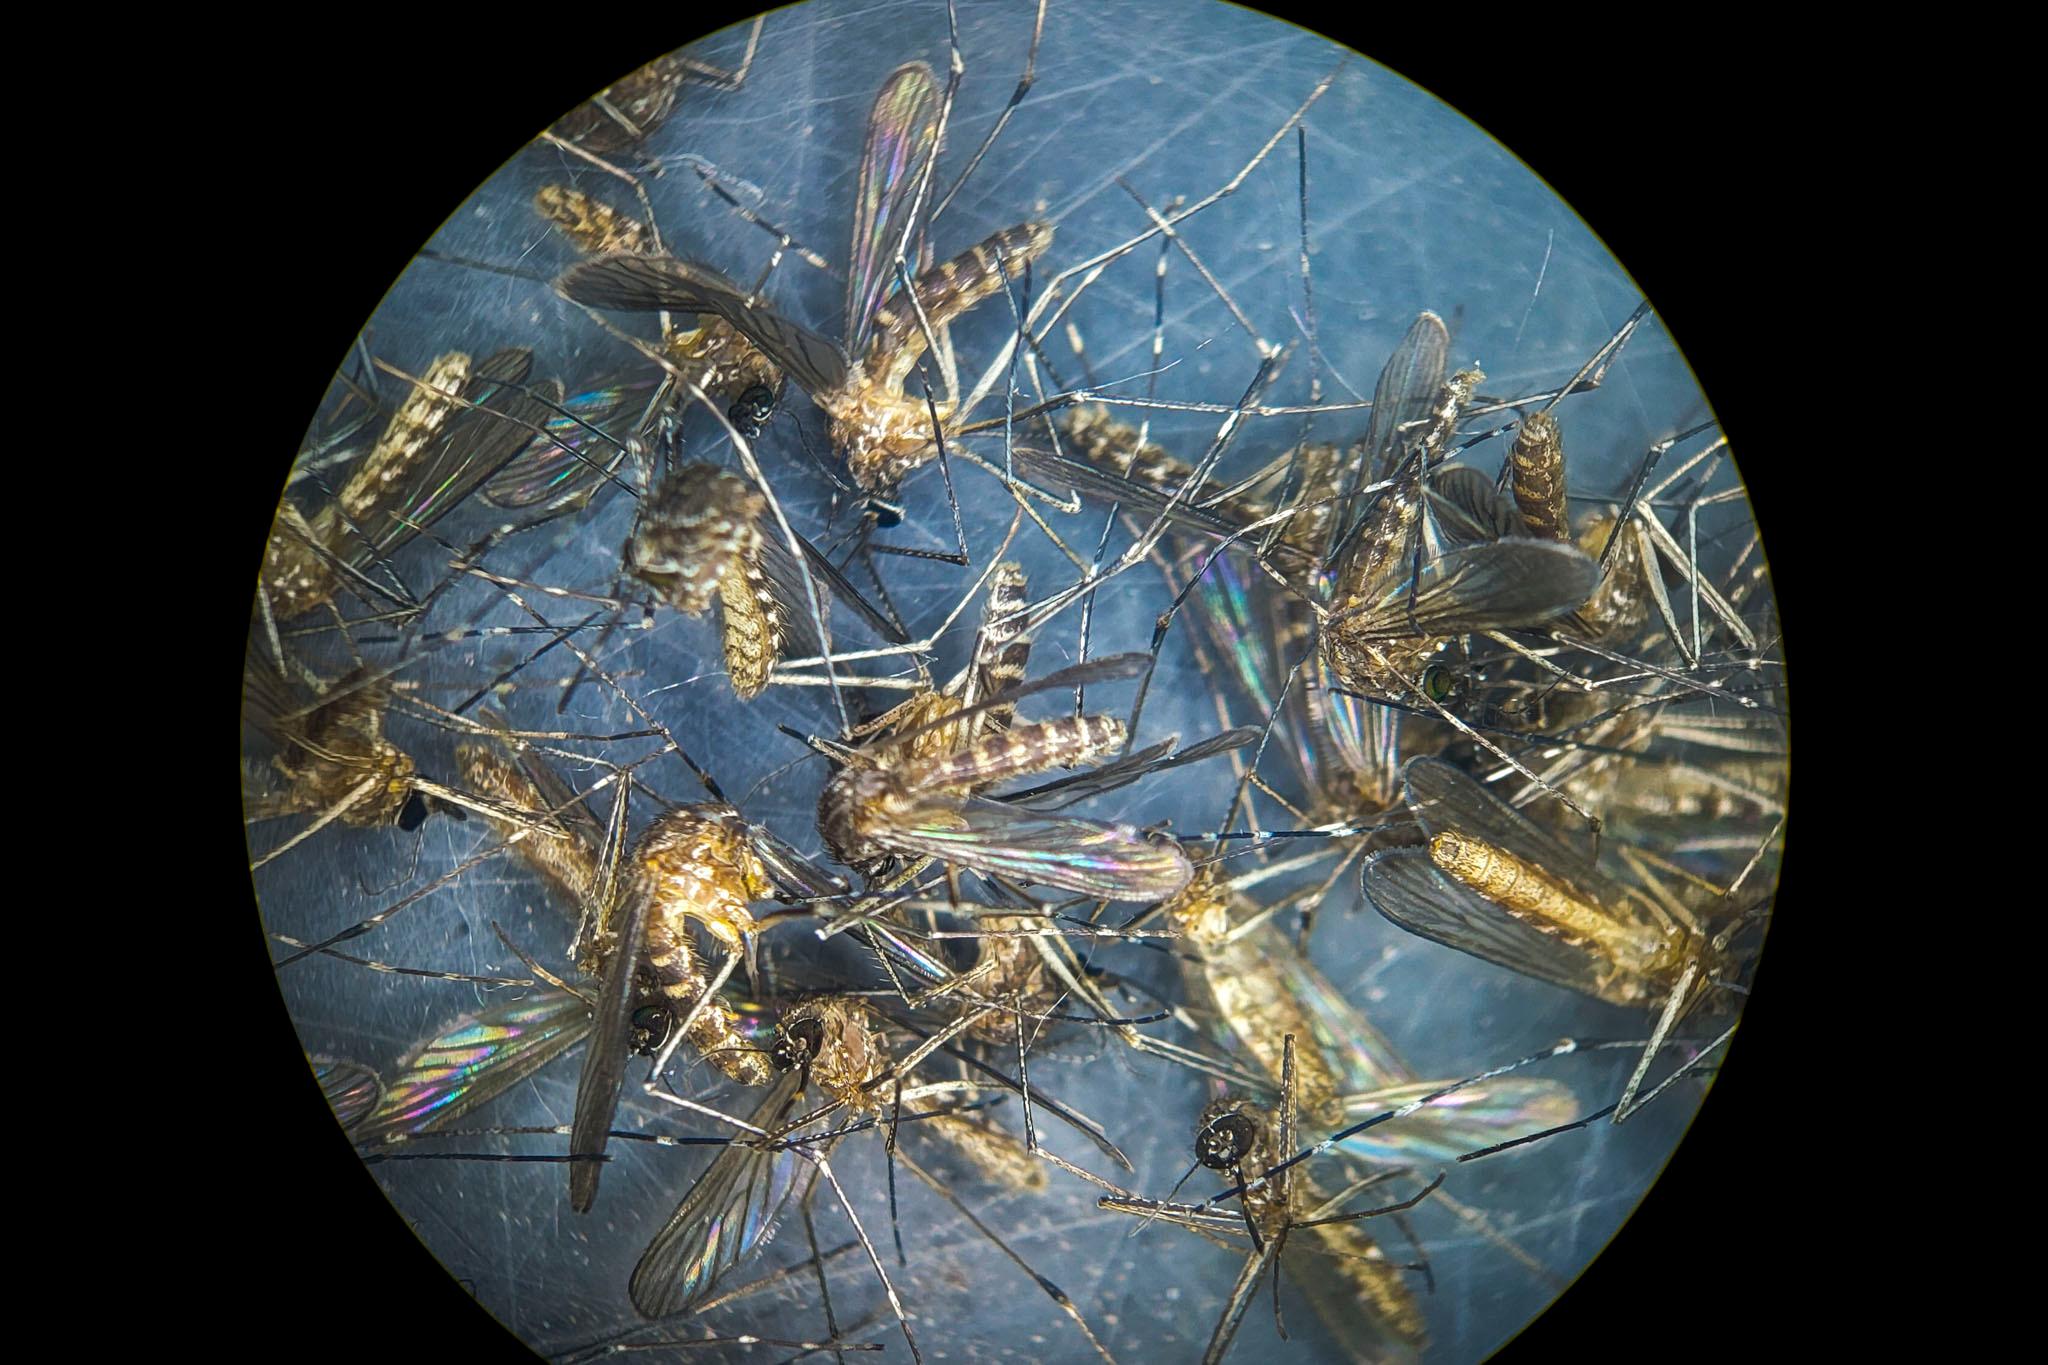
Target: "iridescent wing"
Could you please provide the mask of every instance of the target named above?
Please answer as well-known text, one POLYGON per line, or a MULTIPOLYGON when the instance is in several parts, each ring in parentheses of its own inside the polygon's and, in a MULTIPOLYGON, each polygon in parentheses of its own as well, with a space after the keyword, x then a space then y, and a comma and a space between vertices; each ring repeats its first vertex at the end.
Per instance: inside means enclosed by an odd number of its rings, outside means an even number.
POLYGON ((871 108, 859 173, 852 230, 844 332, 846 350, 855 355, 862 354, 877 310, 894 283, 899 252, 915 267, 922 217, 929 213, 932 196, 928 186, 919 194, 926 168, 937 154, 940 93, 931 68, 921 61, 902 65, 885 80, 871 108))
POLYGON ((383 1096, 382 1082, 374 1071, 357 1063, 329 1058, 308 1058, 323 1094, 344 1129, 352 1129, 356 1123, 375 1110, 383 1096))
MULTIPOLYGON (((815 1177, 816 1167, 791 1149, 771 1150, 734 1144, 723 1149, 688 1192, 636 1264, 629 1285, 630 1297, 640 1314, 651 1319, 688 1312, 710 1296, 721 1278, 747 1258, 767 1237, 792 1196, 799 1197, 815 1177)), ((804 1072, 801 1068, 782 1074, 751 1118, 754 1127, 773 1132, 781 1127, 799 1093, 804 1072)))
POLYGON ((607 434, 604 427, 623 412, 635 411, 644 405, 657 384, 650 380, 583 391, 566 399, 563 412, 549 414, 541 424, 545 435, 533 437, 524 450, 484 484, 480 494, 490 505, 509 510, 549 503, 561 508, 581 498, 624 460, 627 447, 607 434))
POLYGON ((503 1093, 579 1042, 589 1030, 591 1014, 583 1000, 568 992, 548 988, 460 1020, 409 1055, 377 1107, 352 1135, 359 1142, 374 1142, 392 1135, 415 1135, 436 1130, 503 1093))
POLYGON ((1591 592, 1599 574, 1596 562, 1573 546, 1530 540, 1510 540, 1454 548, 1424 564, 1418 588, 1412 594, 1405 578, 1376 602, 1331 620, 1349 639, 1398 639, 1448 637, 1478 631, 1535 626, 1575 610, 1591 592))
POLYGON ((1181 891, 1192 878, 1192 866, 1176 841, 1150 839, 1134 826, 1031 812, 991 800, 934 798, 891 820, 886 843, 900 851, 937 858, 959 867, 1103 899, 1127 901, 1161 900, 1181 891))
POLYGON ((517 455, 563 397, 560 384, 551 380, 529 392, 521 386, 532 365, 531 351, 517 349, 498 352, 481 363, 462 393, 473 406, 455 415, 420 465, 400 485, 392 502, 365 516, 357 528, 362 537, 345 558, 357 568, 388 555, 449 512, 517 455))
POLYGON ((586 306, 624 311, 671 311, 724 317, 810 394, 834 393, 845 387, 849 365, 845 353, 831 341, 777 314, 764 304, 749 301, 743 289, 708 267, 673 258, 622 254, 576 264, 557 277, 556 288, 564 297, 586 306))
POLYGON ((1364 894, 1385 918, 1411 933, 1512 971, 1595 998, 1601 998, 1599 967, 1593 956, 1537 929, 1439 872, 1424 849, 1406 848, 1381 852, 1368 859, 1362 875, 1364 894))
MULTIPOLYGON (((1555 1081, 1509 1076, 1476 1083, 1439 1098, 1414 1113, 1364 1131, 1340 1143, 1340 1149, 1380 1164, 1451 1163, 1465 1154, 1571 1122, 1578 1114, 1578 1103, 1569 1088, 1555 1081)), ((1436 1079, 1345 1096, 1345 1117, 1349 1123, 1410 1104, 1451 1083, 1436 1079)))

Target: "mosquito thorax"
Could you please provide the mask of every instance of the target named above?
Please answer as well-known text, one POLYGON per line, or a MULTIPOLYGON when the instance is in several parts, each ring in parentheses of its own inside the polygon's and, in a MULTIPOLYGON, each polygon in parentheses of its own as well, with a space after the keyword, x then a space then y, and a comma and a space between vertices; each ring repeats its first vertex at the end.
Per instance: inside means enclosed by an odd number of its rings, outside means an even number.
POLYGON ((866 834, 866 809, 889 799, 896 785, 881 770, 865 767, 842 768, 826 785, 821 794, 818 809, 818 828, 828 850, 836 860, 865 874, 891 857, 889 851, 866 834))

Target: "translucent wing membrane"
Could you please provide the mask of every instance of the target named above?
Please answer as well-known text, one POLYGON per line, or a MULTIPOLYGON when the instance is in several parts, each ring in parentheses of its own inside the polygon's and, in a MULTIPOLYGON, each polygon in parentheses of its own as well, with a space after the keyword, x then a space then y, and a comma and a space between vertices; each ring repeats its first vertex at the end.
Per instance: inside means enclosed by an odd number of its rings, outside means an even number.
MULTIPOLYGON (((631 1300, 643 1317, 658 1318, 687 1312, 710 1297, 720 1280, 764 1241, 792 1196, 800 1196, 815 1177, 816 1167, 792 1150, 769 1150, 735 1144, 720 1151, 648 1247, 633 1271, 629 1286, 631 1300)), ((769 1091, 750 1119, 755 1128, 774 1132, 784 1124, 799 1094, 803 1072, 797 1069, 784 1074, 769 1091)))
POLYGON ((917 220, 929 212, 932 196, 929 188, 919 192, 928 165, 937 152, 940 94, 930 67, 921 61, 900 66, 883 84, 871 109, 856 191, 845 315, 846 350, 858 356, 865 347, 875 313, 894 285, 899 251, 908 257, 912 274, 916 274, 917 220))
POLYGON ((1192 876, 1192 867, 1176 843, 1150 839, 1133 826, 1034 813, 987 799, 931 801, 904 816, 890 830, 889 841, 908 852, 939 858, 960 867, 1104 899, 1134 901, 1158 900, 1181 890, 1192 876))
POLYGON ((641 411, 657 386, 651 379, 579 392, 566 400, 563 412, 547 414, 541 425, 545 434, 533 437, 524 450, 483 485, 482 496, 492 505, 509 510, 549 503, 564 505, 584 495, 625 459, 626 447, 609 429, 614 420, 641 411))
POLYGON ((383 1096, 383 1086, 375 1072, 359 1064, 342 1060, 321 1058, 311 1060, 316 1080, 341 1126, 347 1130, 376 1109, 383 1096))
POLYGON ((1521 539, 1460 547, 1424 564, 1419 587, 1411 594, 1406 581, 1341 621, 1347 639, 1394 639, 1444 637, 1471 632, 1527 626, 1567 614, 1584 601, 1598 579, 1597 563, 1574 547, 1521 539))
POLYGON ((501 1095, 582 1040, 591 1027, 590 1009, 579 997, 565 991, 545 989, 463 1019, 410 1055, 387 1088, 382 1101, 353 1135, 359 1142, 372 1142, 391 1135, 414 1135, 434 1130, 501 1095))

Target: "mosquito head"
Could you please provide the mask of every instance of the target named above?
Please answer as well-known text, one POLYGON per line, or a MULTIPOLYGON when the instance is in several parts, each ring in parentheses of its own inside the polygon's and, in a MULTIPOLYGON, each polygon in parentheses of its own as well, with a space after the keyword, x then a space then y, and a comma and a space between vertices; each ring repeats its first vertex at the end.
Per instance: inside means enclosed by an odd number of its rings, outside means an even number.
POLYGON ((900 525, 904 519, 905 513, 901 502, 896 500, 891 489, 890 497, 877 494, 867 497, 864 506, 865 512, 873 521, 874 526, 879 529, 891 529, 900 525))
POLYGON ((647 1056, 657 1056, 664 1046, 675 1022, 673 1012, 666 1001, 645 1003, 634 1010, 630 1016, 632 1032, 631 1045, 634 1052, 647 1056))
POLYGON ((771 1049, 771 1060, 778 1070, 788 1072, 807 1065, 818 1055, 824 1044, 824 1026, 822 1020, 814 1014, 804 1014, 785 1021, 778 1037, 771 1049))
POLYGON ((1200 1165, 1213 1170, 1230 1170, 1241 1165, 1261 1139, 1260 1127, 1256 1119, 1239 1110, 1230 1110, 1210 1120, 1196 1133, 1195 1154, 1200 1165))
POLYGON ((774 392, 767 385, 756 384, 745 389, 727 411, 728 419, 744 438, 750 442, 757 439, 772 416, 776 400, 774 392))

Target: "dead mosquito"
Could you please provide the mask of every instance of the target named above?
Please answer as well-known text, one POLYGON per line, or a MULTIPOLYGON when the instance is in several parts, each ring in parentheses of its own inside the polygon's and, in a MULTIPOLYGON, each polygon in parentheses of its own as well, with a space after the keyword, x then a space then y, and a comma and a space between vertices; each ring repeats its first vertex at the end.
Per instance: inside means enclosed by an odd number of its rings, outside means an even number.
MULTIPOLYGON (((1358 1224, 1367 1218, 1398 1213, 1417 1205, 1437 1188, 1441 1174, 1418 1194, 1382 1207, 1338 1213, 1358 1191, 1388 1178, 1387 1171, 1354 1183, 1332 1197, 1316 1187, 1306 1170, 1290 1168, 1243 1192, 1237 1212, 1125 1194, 1105 1196, 1097 1202, 1104 1209, 1178 1224, 1217 1241, 1246 1235, 1252 1246, 1212 1333, 1203 1358, 1206 1365, 1223 1360, 1264 1273, 1272 1269, 1275 1322, 1279 1325, 1278 1279, 1283 1255, 1289 1248, 1316 1253, 1288 1259, 1291 1275, 1335 1336, 1361 1359, 1414 1361, 1425 1343, 1422 1312, 1401 1273, 1358 1224)), ((1241 1187, 1248 1172, 1269 1170, 1294 1148, 1295 1112, 1294 1038, 1284 1037, 1279 1104, 1273 1111, 1240 1096, 1217 1101, 1204 1110, 1195 1140, 1197 1166, 1229 1174, 1241 1187)))
POLYGON ((532 367, 532 352, 508 348, 478 363, 460 351, 443 354, 412 385, 376 443, 357 463, 336 495, 307 516, 288 497, 280 505, 277 524, 267 545, 257 598, 268 622, 286 622, 333 600, 342 588, 378 602, 409 606, 401 588, 388 586, 369 572, 415 535, 451 510, 524 447, 562 394, 552 383, 531 391, 523 384, 532 367))
POLYGON ((1723 891, 1663 863, 1661 869, 1691 885, 1674 892, 1658 875, 1652 855, 1618 844, 1614 850, 1642 882, 1641 888, 1625 885, 1456 768, 1435 758, 1416 758, 1404 770, 1405 799, 1428 838, 1427 847, 1387 850, 1370 858, 1363 873, 1364 893, 1386 918, 1408 931, 1522 974, 1614 1005, 1660 1010, 1653 1037, 1615 1112, 1617 1123, 1634 1111, 1632 1101, 1663 1040, 1688 1011, 1717 988, 1737 989, 1745 956, 1731 950, 1736 935, 1768 911, 1768 899, 1739 912, 1728 901, 1776 838, 1775 828, 1734 884, 1723 891), (1715 925, 1706 924, 1695 908, 1704 896, 1712 896, 1715 925))
MULTIPOLYGON (((819 830, 836 859, 871 876, 885 872, 897 858, 941 860, 955 867, 1112 900, 1155 900, 1184 887, 1193 870, 1175 842, 1149 838, 1133 826, 1044 813, 973 794, 998 783, 1051 771, 1116 752, 1125 746, 1124 724, 1114 716, 1090 715, 1012 724, 1008 729, 973 740, 962 750, 921 760, 915 757, 914 743, 938 728, 957 726, 969 716, 970 708, 864 748, 839 751, 845 765, 826 785, 819 802, 819 830)), ((977 705, 986 708, 1010 704, 1028 692, 1130 676, 1144 663, 1144 655, 1119 655, 1070 667, 977 705)))
POLYGON ((570 268, 556 284, 563 296, 589 307, 629 311, 669 310, 720 317, 744 334, 807 392, 828 417, 831 440, 856 485, 886 511, 903 476, 933 458, 954 411, 954 401, 905 394, 904 383, 927 348, 952 320, 994 293, 1044 252, 1054 235, 1050 225, 1032 222, 1003 230, 909 281, 907 263, 915 257, 931 204, 931 181, 940 142, 942 102, 932 70, 921 61, 900 66, 883 84, 871 111, 856 194, 842 346, 785 318, 708 266, 673 258, 618 254, 570 268))

